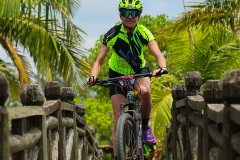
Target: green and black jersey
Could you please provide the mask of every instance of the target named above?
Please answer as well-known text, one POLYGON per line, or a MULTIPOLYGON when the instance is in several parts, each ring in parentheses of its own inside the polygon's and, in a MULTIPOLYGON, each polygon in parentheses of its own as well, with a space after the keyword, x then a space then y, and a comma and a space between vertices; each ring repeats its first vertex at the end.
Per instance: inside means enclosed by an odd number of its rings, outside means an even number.
POLYGON ((144 58, 143 50, 143 46, 147 45, 150 41, 154 40, 154 37, 150 31, 144 26, 140 24, 137 24, 132 34, 128 35, 127 31, 124 28, 123 24, 121 23, 116 25, 112 28, 104 35, 103 44, 113 49, 114 52, 109 60, 109 67, 114 71, 124 75, 133 74, 137 72, 142 68, 146 67, 146 62, 144 58))

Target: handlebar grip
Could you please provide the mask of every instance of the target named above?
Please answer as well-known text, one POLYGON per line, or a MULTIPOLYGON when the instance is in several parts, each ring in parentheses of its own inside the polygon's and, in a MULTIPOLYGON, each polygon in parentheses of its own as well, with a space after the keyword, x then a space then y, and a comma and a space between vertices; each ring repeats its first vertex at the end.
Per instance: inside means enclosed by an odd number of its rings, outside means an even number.
POLYGON ((90 87, 97 85, 99 85, 105 87, 109 87, 110 83, 106 80, 101 80, 97 79, 96 81, 89 86, 90 87))
POLYGON ((165 71, 161 74, 168 74, 168 70, 163 70, 165 71))
POLYGON ((163 74, 168 74, 168 70, 166 68, 162 73, 160 72, 157 73, 156 76, 161 76, 163 74))

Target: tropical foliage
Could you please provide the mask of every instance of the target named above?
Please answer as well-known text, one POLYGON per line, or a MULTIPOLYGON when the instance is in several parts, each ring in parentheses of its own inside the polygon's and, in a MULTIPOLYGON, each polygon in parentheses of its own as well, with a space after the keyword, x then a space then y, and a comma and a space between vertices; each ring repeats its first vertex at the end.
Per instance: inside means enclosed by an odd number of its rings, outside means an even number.
POLYGON ((12 65, 18 72, 6 72, 6 70, 11 70, 8 64, 1 59, 1 68, 0 72, 9 78, 18 76, 18 83, 9 83, 17 91, 23 84, 33 83, 35 79, 32 67, 29 60, 27 60, 26 56, 31 57, 38 73, 37 78, 50 81, 50 80, 63 79, 66 84, 73 86, 77 89, 81 89, 80 85, 84 82, 86 74, 89 72, 89 65, 84 61, 85 52, 81 47, 83 40, 79 33, 84 33, 81 29, 74 24, 71 20, 76 13, 80 6, 80 1, 78 0, 71 1, 65 0, 56 1, 48 0, 41 0, 43 1, 33 0, 26 1, 20 0, 0 0, 0 44, 6 52, 4 53, 11 58, 12 65))
POLYGON ((200 72, 204 82, 209 79, 221 79, 225 74, 228 71, 235 68, 239 68, 239 54, 240 50, 239 37, 239 1, 225 0, 209 0, 200 4, 191 6, 194 10, 185 13, 174 22, 172 35, 168 37, 169 50, 168 55, 168 65, 171 71, 179 76, 184 76, 186 72, 194 70, 200 72))

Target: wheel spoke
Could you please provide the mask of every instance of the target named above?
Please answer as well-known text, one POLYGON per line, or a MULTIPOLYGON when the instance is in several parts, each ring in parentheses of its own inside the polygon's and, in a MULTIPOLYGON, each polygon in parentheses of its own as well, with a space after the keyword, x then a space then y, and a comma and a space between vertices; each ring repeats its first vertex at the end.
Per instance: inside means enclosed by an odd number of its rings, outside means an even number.
POLYGON ((118 157, 119 158, 125 160, 137 160, 139 156, 137 142, 138 139, 136 129, 136 125, 131 115, 127 114, 122 114, 124 115, 121 115, 117 128, 118 137, 117 141, 118 157))
POLYGON ((134 155, 135 155, 135 151, 136 141, 134 131, 135 128, 132 127, 134 126, 130 123, 126 123, 124 129, 125 133, 124 131, 125 145, 125 151, 126 155, 125 159, 133 159, 134 155))

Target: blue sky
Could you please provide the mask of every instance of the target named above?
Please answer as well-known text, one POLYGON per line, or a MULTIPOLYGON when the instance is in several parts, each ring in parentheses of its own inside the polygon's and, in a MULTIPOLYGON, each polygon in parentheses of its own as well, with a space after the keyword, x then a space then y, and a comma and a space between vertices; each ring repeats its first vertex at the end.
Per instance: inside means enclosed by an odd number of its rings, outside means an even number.
MULTIPOLYGON (((87 33, 86 35, 81 34, 85 41, 84 47, 88 49, 94 46, 95 42, 99 37, 110 29, 116 22, 120 21, 118 9, 119 0, 81 0, 81 7, 78 13, 74 19, 74 23, 77 25, 87 33)), ((154 16, 162 14, 166 14, 171 19, 175 18, 180 15, 184 11, 183 4, 183 0, 142 0, 143 6, 143 11, 142 15, 148 14, 149 15, 154 16)), ((184 0, 185 4, 190 4, 190 2, 198 2, 202 0, 184 0)))

